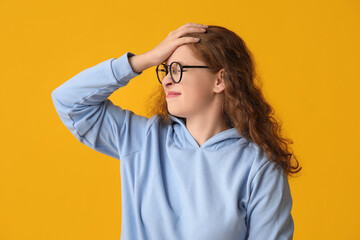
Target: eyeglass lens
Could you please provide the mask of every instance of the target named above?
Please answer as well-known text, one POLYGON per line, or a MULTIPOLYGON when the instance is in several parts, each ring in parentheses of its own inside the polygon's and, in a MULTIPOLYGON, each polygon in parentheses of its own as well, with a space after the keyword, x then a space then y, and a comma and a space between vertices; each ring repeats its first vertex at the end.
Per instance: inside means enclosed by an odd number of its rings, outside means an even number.
POLYGON ((181 68, 179 64, 175 62, 174 62, 169 66, 169 64, 166 68, 163 64, 159 65, 157 73, 158 75, 159 80, 162 82, 165 77, 168 73, 167 69, 171 68, 170 69, 170 76, 173 80, 175 82, 179 82, 180 78, 182 74, 181 72, 181 68))

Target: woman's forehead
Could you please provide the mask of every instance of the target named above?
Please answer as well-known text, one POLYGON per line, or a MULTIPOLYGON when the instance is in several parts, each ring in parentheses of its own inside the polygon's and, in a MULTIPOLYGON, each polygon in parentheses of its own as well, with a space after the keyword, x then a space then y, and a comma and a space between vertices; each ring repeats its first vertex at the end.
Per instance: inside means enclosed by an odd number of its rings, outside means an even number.
POLYGON ((197 60, 188 46, 184 45, 182 45, 175 49, 175 50, 165 62, 166 65, 168 65, 172 63, 173 62, 178 62, 183 65, 189 65, 195 62, 197 62, 197 60))

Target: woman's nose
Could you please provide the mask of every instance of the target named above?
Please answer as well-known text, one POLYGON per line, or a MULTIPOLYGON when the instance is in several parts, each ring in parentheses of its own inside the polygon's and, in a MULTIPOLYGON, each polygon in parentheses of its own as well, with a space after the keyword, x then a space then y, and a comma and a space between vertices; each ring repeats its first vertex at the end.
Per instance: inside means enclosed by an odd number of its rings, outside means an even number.
POLYGON ((163 86, 166 86, 174 84, 174 83, 171 78, 170 74, 168 74, 163 78, 162 82, 163 86))

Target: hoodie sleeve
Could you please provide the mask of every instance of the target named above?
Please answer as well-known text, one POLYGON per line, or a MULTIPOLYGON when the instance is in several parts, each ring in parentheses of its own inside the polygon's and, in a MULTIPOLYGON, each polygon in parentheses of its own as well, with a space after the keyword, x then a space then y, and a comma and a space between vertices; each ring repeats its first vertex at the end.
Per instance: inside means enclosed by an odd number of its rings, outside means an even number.
POLYGON ((250 199, 247 208, 247 212, 248 240, 266 239, 269 240, 289 240, 293 239, 294 225, 293 219, 291 215, 292 199, 288 180, 281 166, 274 162, 266 161, 260 168, 255 175, 251 184, 251 190, 250 199))
POLYGON ((128 84, 131 79, 141 74, 133 71, 128 58, 136 54, 128 52, 116 60, 116 58, 109 59, 82 71, 55 89, 51 95, 55 108, 61 120, 74 136, 82 143, 97 151, 118 159, 123 155, 141 149, 146 133, 146 129, 149 119, 143 116, 135 115, 132 111, 124 110, 118 106, 114 105, 108 98, 115 90, 128 84))

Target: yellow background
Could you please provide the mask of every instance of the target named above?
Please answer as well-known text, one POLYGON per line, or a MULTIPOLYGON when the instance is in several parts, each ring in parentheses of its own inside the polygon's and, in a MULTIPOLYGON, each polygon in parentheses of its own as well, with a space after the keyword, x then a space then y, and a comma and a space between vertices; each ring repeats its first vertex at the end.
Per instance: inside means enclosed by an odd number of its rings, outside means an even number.
MULTIPOLYGON (((169 32, 188 22, 218 25, 226 27, 240 35, 254 54, 257 66, 263 80, 263 92, 283 123, 284 136, 291 138, 295 142, 291 146, 304 169, 299 177, 290 179, 293 202, 292 214, 295 222, 294 239, 360 239, 359 224, 360 113, 360 78, 359 74, 360 60, 360 2, 356 0, 336 1, 315 1, 311 0, 293 1, 280 0, 268 1, 195 1, 191 0, 171 1, 117 1, 113 0, 83 1, 20 1, 0 0, 1 92, 0 215, 0 240, 23 239, 119 239, 121 222, 121 197, 119 161, 89 148, 77 141, 61 122, 54 108, 51 98, 51 92, 77 73, 107 59, 119 57, 128 51, 140 54, 153 48, 165 38, 169 32)), ((146 99, 158 83, 154 66, 109 97, 115 104, 141 115, 146 113, 146 99)))

